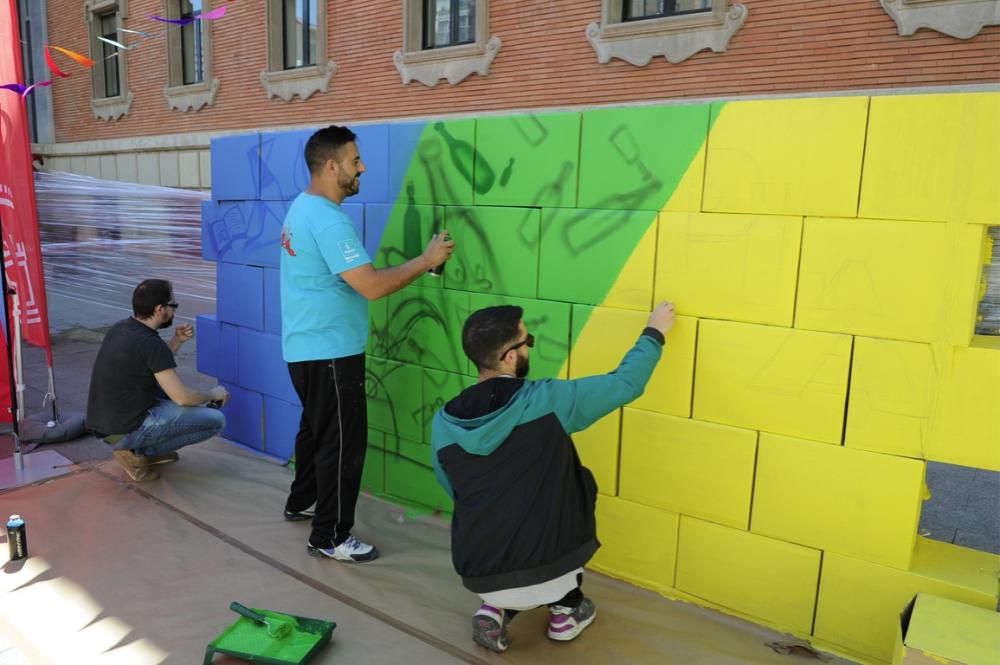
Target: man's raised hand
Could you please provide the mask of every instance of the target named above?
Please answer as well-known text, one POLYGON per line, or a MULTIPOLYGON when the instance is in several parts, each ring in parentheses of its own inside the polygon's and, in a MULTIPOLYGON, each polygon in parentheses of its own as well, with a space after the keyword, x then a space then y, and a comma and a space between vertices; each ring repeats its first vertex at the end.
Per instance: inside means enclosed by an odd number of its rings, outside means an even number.
POLYGON ((674 305, 668 301, 663 301, 656 306, 651 313, 646 326, 657 329, 665 336, 674 325, 675 318, 674 305))

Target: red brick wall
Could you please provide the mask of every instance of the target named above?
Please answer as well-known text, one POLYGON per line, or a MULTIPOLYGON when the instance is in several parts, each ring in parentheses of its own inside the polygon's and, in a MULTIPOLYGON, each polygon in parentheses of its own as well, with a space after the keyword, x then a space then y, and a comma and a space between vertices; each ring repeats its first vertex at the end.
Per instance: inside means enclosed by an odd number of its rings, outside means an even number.
MULTIPOLYGON (((53 86, 58 142, 297 124, 345 122, 492 110, 607 104, 649 100, 1000 82, 1000 26, 987 27, 972 40, 958 40, 926 29, 904 38, 876 0, 744 0, 750 15, 723 55, 704 51, 675 66, 660 58, 640 69, 617 59, 601 66, 583 31, 600 17, 600 0, 492 0, 490 31, 504 42, 487 78, 472 75, 456 87, 443 81, 434 89, 415 82, 404 87, 391 58, 402 42, 402 2, 329 0, 329 55, 339 66, 329 92, 304 101, 267 100, 259 77, 266 60, 263 0, 228 1, 229 15, 213 24, 214 72, 221 84, 215 106, 191 114, 168 110, 163 92, 168 77, 164 39, 151 40, 128 53, 128 88, 136 95, 129 116, 111 123, 95 120, 89 106, 91 77, 70 63, 74 75, 53 86)), ((81 0, 49 0, 49 42, 86 53, 89 47, 81 0)), ((158 27, 145 16, 162 11, 162 0, 130 0, 127 27, 144 31, 158 27)))

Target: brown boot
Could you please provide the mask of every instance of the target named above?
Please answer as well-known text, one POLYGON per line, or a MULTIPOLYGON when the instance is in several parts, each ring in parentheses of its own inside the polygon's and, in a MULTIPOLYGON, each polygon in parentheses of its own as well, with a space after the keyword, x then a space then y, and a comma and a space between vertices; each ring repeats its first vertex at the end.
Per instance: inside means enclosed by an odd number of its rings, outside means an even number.
POLYGON ((150 469, 148 461, 143 457, 137 455, 132 451, 124 449, 117 449, 113 451, 113 455, 118 462, 125 470, 134 481, 140 482, 157 479, 160 475, 154 470, 150 469))

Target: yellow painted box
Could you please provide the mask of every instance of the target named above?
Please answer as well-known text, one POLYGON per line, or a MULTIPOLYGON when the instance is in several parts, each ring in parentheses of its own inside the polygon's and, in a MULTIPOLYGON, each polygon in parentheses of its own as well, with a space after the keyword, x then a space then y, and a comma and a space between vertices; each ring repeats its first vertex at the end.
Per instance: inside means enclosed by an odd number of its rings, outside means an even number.
POLYGON ((834 444, 841 442, 851 351, 850 336, 750 324, 701 319, 699 325, 693 415, 696 419, 760 430, 834 444))
POLYGON ((974 299, 977 285, 973 269, 980 266, 982 254, 981 228, 952 227, 947 224, 905 221, 808 218, 804 224, 795 324, 796 328, 916 341, 944 341, 951 338, 951 330, 970 332, 974 314, 974 299))
POLYGON ((760 436, 750 531, 756 533, 860 558, 905 570, 910 567, 922 499, 925 465, 922 461, 822 444, 762 432, 760 436))
MULTIPOLYGON (((572 315, 574 323, 572 345, 569 361, 569 378, 573 379, 610 372, 616 368, 626 353, 635 343, 645 326, 650 313, 624 309, 574 305, 572 315), (578 321, 586 321, 582 327, 578 325, 578 321)), ((678 316, 672 329, 667 334, 662 356, 647 385, 644 394, 633 402, 634 406, 667 414, 688 417, 691 412, 691 399, 698 320, 690 317, 678 316)))
POLYGON ((622 498, 671 511, 702 518, 744 530, 748 529, 757 445, 757 431, 656 414, 626 407, 623 417, 619 493, 622 498))
POLYGON ((971 346, 954 348, 944 368, 938 402, 932 421, 926 459, 995 471, 1000 471, 1000 369, 1000 348, 986 343, 980 346, 975 343, 971 346))
POLYGON ((609 496, 616 496, 618 492, 620 445, 621 409, 616 409, 610 414, 602 418, 585 430, 571 435, 582 463, 593 472, 599 493, 609 496))
POLYGON ((706 600, 713 604, 798 634, 809 634, 812 625, 821 555, 819 550, 765 537, 682 515, 678 550, 676 585, 678 590, 706 600))
POLYGON ((730 102, 712 106, 714 121, 708 142, 703 209, 707 211, 776 214, 822 215, 853 217, 857 211, 868 107, 868 97, 812 98, 730 102))
POLYGON ((802 221, 801 217, 757 215, 678 213, 661 213, 656 270, 655 299, 675 301, 679 313, 701 317, 744 321, 784 326, 792 326, 798 271, 802 221))
POLYGON ((1000 94, 993 92, 959 94, 878 96, 871 99, 860 203, 860 216, 870 218, 979 221, 995 223, 1000 220, 1000 189, 997 185, 997 175, 1000 171, 1000 122, 1000 94))
POLYGON ((851 376, 845 442, 847 447, 915 458, 925 459, 933 403, 938 387, 938 374, 930 345, 926 344, 864 337, 855 337, 851 376))
POLYGON ((891 662, 900 612, 916 593, 929 593, 956 601, 988 609, 996 608, 998 597, 997 576, 1000 571, 1000 556, 918 536, 911 569, 904 571, 832 552, 824 553, 814 633, 818 644, 831 646, 850 655, 883 663, 891 662))
POLYGON ((598 496, 596 512, 597 531, 601 547, 590 562, 589 567, 606 574, 634 583, 643 587, 663 592, 673 587, 676 561, 679 515, 617 498, 598 496))
POLYGON ((918 594, 902 614, 897 639, 897 647, 893 665, 995 665, 1000 662, 1000 613, 927 594, 918 594))

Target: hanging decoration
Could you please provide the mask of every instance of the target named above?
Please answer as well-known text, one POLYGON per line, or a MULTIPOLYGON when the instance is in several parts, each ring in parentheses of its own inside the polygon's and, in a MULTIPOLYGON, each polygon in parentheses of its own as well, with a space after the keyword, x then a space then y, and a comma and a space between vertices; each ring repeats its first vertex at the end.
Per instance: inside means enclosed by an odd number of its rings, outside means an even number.
POLYGON ((0 85, 0 88, 7 89, 18 93, 23 98, 32 92, 35 87, 47 87, 52 84, 52 80, 44 80, 28 86, 18 83, 13 83, 0 85))
MULTIPOLYGON (((201 20, 218 20, 225 16, 228 6, 224 5, 210 11, 202 13, 197 16, 178 19, 171 19, 150 14, 149 19, 170 25, 157 33, 153 33, 119 27, 118 32, 128 35, 137 35, 139 39, 127 45, 123 36, 120 41, 98 35, 98 40, 111 45, 122 51, 133 49, 148 39, 164 35, 166 31, 201 20)), ((55 80, 69 77, 71 73, 60 68, 53 57, 52 51, 58 51, 86 69, 92 68, 97 62, 82 54, 56 45, 46 44, 44 48, 44 57, 47 65, 55 78, 42 81, 26 86, 18 82, 0 84, 0 89, 5 89, 17 93, 23 98, 32 93, 36 88, 51 86, 55 80)), ((119 56, 117 51, 101 61, 119 56)))

